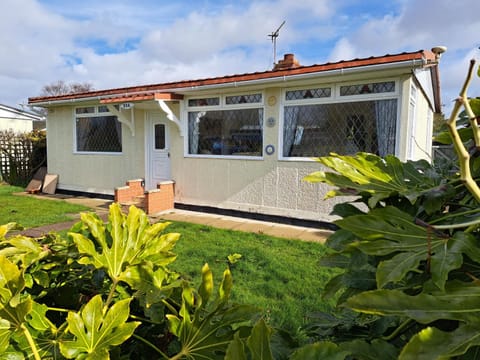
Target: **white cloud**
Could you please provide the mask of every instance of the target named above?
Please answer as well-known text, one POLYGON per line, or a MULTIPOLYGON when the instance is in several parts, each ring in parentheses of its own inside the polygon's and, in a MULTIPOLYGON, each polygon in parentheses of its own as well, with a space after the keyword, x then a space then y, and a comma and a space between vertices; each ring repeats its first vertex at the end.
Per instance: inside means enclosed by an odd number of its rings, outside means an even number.
MULTIPOLYGON (((451 107, 451 100, 457 96, 466 73, 469 60, 473 57, 478 57, 479 53, 477 49, 480 44, 478 36, 480 32, 480 19, 475 9, 478 9, 478 0, 464 0, 454 4, 447 0, 423 1, 406 0, 401 2, 400 12, 396 15, 389 14, 378 18, 371 18, 356 30, 347 34, 338 40, 331 53, 330 58, 337 60, 353 57, 365 57, 405 51, 428 50, 435 45, 445 45, 449 49, 442 57, 440 65, 441 86, 443 95, 444 110, 449 114, 451 107)), ((469 91, 473 95, 480 95, 480 81, 476 76, 469 91)))
POLYGON ((37 95, 43 85, 57 80, 91 82, 97 89, 199 78, 265 70, 272 67, 272 45, 268 36, 285 20, 277 43, 278 57, 287 52, 294 52, 304 65, 391 53, 428 49, 435 45, 445 45, 450 48, 442 58, 441 76, 443 93, 456 89, 464 77, 465 63, 478 46, 480 26, 473 10, 477 0, 465 0, 454 6, 446 0, 399 0, 388 3, 377 1, 362 3, 352 0, 306 0, 298 2, 287 0, 198 1, 182 0, 167 3, 150 0, 133 1, 125 0, 83 0, 79 2, 59 0, 3 0, 0 4, 0 44, 3 50, 0 59, 0 103, 14 105, 30 96, 37 95))

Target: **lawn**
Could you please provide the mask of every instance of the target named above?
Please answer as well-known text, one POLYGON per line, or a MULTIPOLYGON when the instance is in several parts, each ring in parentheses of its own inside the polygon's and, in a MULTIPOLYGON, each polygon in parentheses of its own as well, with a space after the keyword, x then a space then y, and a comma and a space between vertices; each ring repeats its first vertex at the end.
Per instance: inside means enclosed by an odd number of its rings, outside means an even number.
POLYGON ((14 195, 13 193, 24 191, 24 188, 5 185, 0 185, 0 224, 5 224, 11 222, 15 222, 26 228, 34 227, 67 221, 72 219, 71 215, 79 212, 88 210, 88 208, 83 206, 68 203, 64 201, 50 200, 44 200, 29 196, 24 196, 14 195))
MULTIPOLYGON (((332 304, 321 300, 322 290, 327 280, 334 273, 331 269, 320 267, 317 263, 327 250, 322 244, 277 238, 261 234, 219 229, 202 225, 179 222, 173 222, 166 231, 182 233, 174 251, 178 256, 176 261, 170 266, 173 270, 180 272, 197 284, 200 280, 201 267, 206 263, 212 268, 217 287, 226 267, 230 266, 233 275, 234 285, 231 299, 235 302, 255 305, 262 309, 266 320, 273 326, 280 327, 298 335, 298 329, 306 322, 309 312, 331 310, 332 304), (240 253, 241 257, 233 264, 228 261, 227 256, 240 253)), ((70 214, 87 210, 87 208, 62 201, 43 200, 28 196, 11 195, 24 189, 10 186, 0 186, 0 224, 16 222, 25 227, 31 227, 71 220, 70 214)))
POLYGON ((332 303, 327 303, 321 299, 322 290, 327 280, 333 273, 331 269, 320 267, 317 261, 326 253, 326 248, 323 244, 277 238, 260 234, 218 229, 206 226, 187 223, 174 222, 168 227, 168 232, 178 232, 182 234, 174 250, 178 257, 171 267, 188 276, 198 284, 201 266, 207 262, 212 269, 218 286, 223 272, 229 263, 227 256, 236 253, 242 255, 238 261, 230 265, 234 281, 233 298, 234 302, 253 304, 263 309, 264 314, 271 325, 281 327, 293 333, 297 332, 299 327, 305 323, 307 315, 312 312, 332 309, 332 303))

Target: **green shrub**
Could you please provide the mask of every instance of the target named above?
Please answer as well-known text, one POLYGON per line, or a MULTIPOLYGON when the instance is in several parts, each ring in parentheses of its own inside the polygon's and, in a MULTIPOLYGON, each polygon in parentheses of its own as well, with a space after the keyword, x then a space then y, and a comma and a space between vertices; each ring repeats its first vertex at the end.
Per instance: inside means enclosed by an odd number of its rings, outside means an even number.
POLYGON ((473 61, 467 79, 448 122, 449 133, 439 136, 437 140, 453 144, 459 159, 458 170, 433 167, 424 161, 401 163, 396 157, 388 156, 383 159, 371 154, 358 154, 354 156, 332 156, 319 159, 320 163, 335 171, 319 172, 310 175, 306 180, 326 183, 337 187, 329 195, 355 195, 354 201, 336 206, 334 213, 342 218, 336 222, 339 228, 328 240, 327 245, 336 252, 324 258, 322 264, 336 267, 344 271, 328 282, 324 297, 338 296, 338 310, 333 314, 317 314, 317 318, 308 329, 309 333, 319 341, 311 351, 328 351, 339 359, 475 359, 480 349, 480 314, 478 306, 480 298, 479 280, 480 276, 480 189, 477 184, 480 174, 480 132, 477 121, 480 115, 480 99, 468 99, 466 93, 473 69, 473 61), (461 107, 468 121, 467 127, 457 125, 461 107))

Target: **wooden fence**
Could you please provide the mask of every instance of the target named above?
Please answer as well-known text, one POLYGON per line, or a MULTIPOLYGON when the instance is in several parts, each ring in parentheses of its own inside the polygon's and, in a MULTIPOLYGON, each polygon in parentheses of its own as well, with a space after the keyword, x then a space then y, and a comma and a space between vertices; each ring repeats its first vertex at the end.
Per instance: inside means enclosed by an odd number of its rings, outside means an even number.
POLYGON ((0 180, 8 183, 12 185, 25 186, 31 179, 34 173, 38 168, 46 163, 46 147, 45 134, 35 130, 31 133, 16 133, 4 131, 0 131, 0 180))

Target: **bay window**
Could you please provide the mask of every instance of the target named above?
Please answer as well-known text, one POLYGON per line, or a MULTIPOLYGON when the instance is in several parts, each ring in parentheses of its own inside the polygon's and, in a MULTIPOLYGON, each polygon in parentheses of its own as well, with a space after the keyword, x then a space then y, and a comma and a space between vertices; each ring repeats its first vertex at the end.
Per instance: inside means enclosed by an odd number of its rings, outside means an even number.
POLYGON ((283 119, 283 146, 282 153, 283 157, 313 157, 326 156, 333 152, 341 154, 354 154, 358 152, 368 152, 382 156, 395 153, 398 99, 384 95, 395 92, 395 81, 375 83, 359 84, 347 86, 340 86, 336 97, 330 95, 335 92, 324 89, 307 89, 286 92, 283 119))

